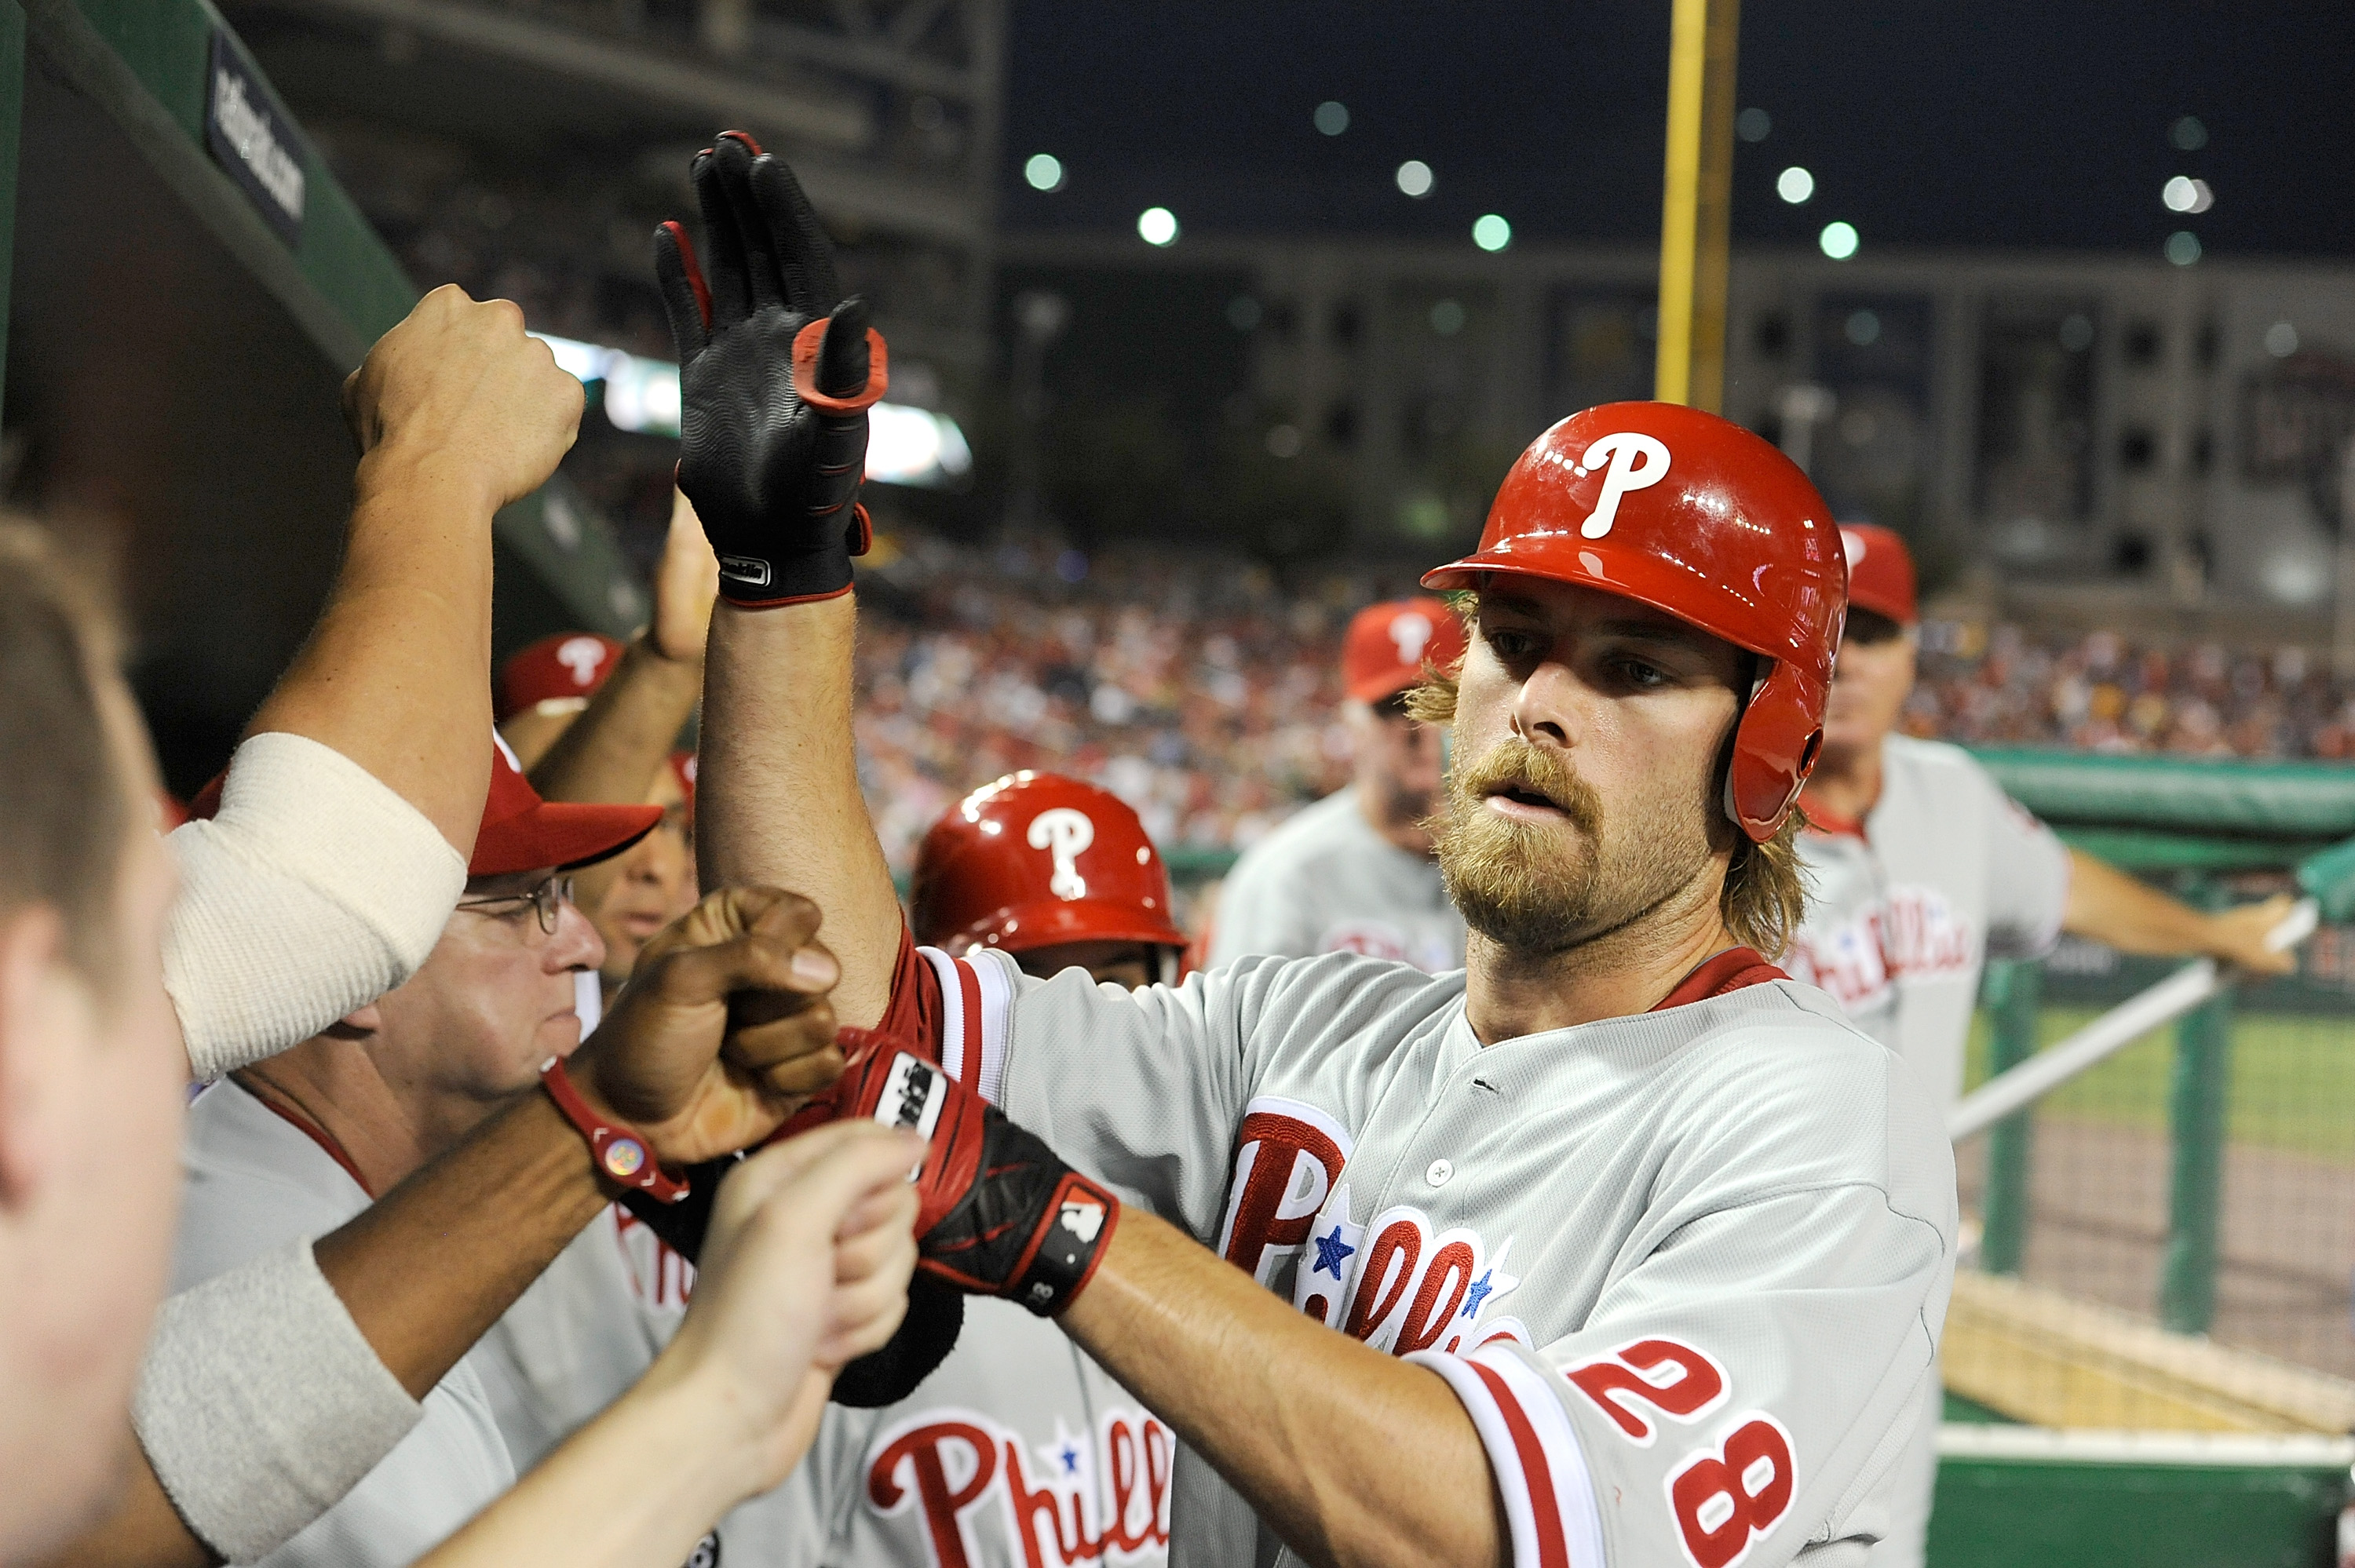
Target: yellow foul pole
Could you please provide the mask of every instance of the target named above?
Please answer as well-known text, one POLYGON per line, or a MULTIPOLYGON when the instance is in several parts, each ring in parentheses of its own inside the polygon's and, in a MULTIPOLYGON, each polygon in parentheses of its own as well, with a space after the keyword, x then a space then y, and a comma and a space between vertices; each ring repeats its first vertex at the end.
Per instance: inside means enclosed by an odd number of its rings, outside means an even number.
POLYGON ((1672 0, 1673 7, 1655 397, 1718 412, 1722 404, 1731 173, 1739 0, 1672 0))

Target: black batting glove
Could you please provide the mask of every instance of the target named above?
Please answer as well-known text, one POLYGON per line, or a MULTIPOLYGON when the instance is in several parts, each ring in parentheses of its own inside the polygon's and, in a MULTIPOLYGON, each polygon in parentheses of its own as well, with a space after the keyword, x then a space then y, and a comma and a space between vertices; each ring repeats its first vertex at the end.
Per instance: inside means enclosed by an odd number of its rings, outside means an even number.
POLYGON ((666 221, 655 236, 655 272, 681 364, 682 440, 677 482, 697 511, 721 567, 721 596, 742 608, 767 608, 836 597, 852 585, 851 559, 868 550, 871 529, 858 499, 868 435, 868 413, 887 385, 887 353, 861 300, 841 298, 829 239, 788 166, 741 132, 729 132, 696 157, 691 171, 707 232, 701 267, 682 225, 666 221))
POLYGON ((916 1231, 920 1271, 965 1292, 1011 1298, 1039 1317, 1060 1315, 1090 1282, 1117 1224, 1121 1205, 1108 1190, 1068 1167, 1044 1141, 1009 1120, 971 1088, 954 1080, 916 1044, 876 1031, 846 1027, 838 1034, 851 1063, 843 1076, 800 1114, 817 1119, 866 1118, 918 1131, 927 1141, 925 1155, 911 1177, 920 1195, 916 1231))

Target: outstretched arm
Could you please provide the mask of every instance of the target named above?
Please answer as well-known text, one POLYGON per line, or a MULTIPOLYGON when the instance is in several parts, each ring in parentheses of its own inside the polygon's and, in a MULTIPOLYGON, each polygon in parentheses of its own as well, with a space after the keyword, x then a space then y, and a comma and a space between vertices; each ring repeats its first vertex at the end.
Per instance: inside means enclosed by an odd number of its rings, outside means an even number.
POLYGON ((1482 1443, 1464 1405, 1438 1373, 1388 1355, 1313 1320, 1163 1221, 1126 1208, 1092 1279, 1060 1320, 1066 1332, 1233 1485, 1276 1533, 1312 1564, 1493 1564, 1504 1561, 1510 1534, 1482 1443))
POLYGON ((528 768, 530 780, 543 799, 556 801, 637 803, 643 801, 700 696, 706 641, 718 584, 718 565, 690 503, 676 490, 668 534, 654 585, 655 609, 651 623, 624 651, 617 667, 579 715, 528 768))
POLYGON ((247 732, 285 732, 314 739, 359 765, 429 818, 462 857, 470 854, 489 777, 491 527, 494 513, 541 485, 573 442, 582 405, 581 388, 525 330, 522 311, 509 301, 474 302, 454 284, 435 289, 376 346, 346 385, 345 408, 362 450, 343 564, 318 624, 247 732))
POLYGON ((884 349, 860 301, 841 296, 828 238, 786 165, 733 131, 696 157, 691 171, 705 224, 700 260, 679 225, 665 224, 655 238, 656 276, 680 358, 684 428, 678 485, 694 504, 721 567, 709 652, 697 810, 699 869, 706 886, 760 878, 805 894, 825 911, 827 942, 844 967, 835 1005, 845 1022, 868 1024, 882 1016, 900 924, 890 881, 858 789, 852 732, 853 558, 868 547, 867 518, 857 502, 868 437, 868 409, 884 388, 884 349))
POLYGON ((207 1080, 288 1047, 407 980, 432 948, 462 887, 488 779, 491 523, 495 511, 543 483, 573 440, 582 395, 507 302, 475 302, 453 286, 435 290, 378 343, 346 387, 345 408, 363 448, 343 563, 314 632, 254 719, 231 764, 217 813, 172 835, 183 885, 164 942, 165 975, 195 1076, 207 1080))
POLYGON ((2290 914, 2294 900, 2286 895, 2214 913, 2202 912, 2166 895, 2135 877, 2079 851, 2071 850, 2071 882, 2062 919, 2063 929, 2131 954, 2208 956, 2259 974, 2286 973, 2296 966, 2295 951, 2268 948, 2264 938, 2290 914))
MULTIPOLYGON (((773 891, 737 889, 715 894, 647 945, 639 982, 571 1060, 570 1071, 585 1101, 645 1133, 669 1163, 682 1166, 757 1142, 841 1069, 825 993, 836 966, 810 938, 817 914, 806 902, 773 891), (761 992, 766 1022, 747 1025, 730 1017, 745 992, 761 992)), ((537 1091, 518 1099, 313 1248, 317 1268, 348 1321, 328 1342, 357 1335, 410 1398, 421 1398, 608 1201, 581 1135, 537 1091)), ((255 1497, 282 1491, 259 1462, 245 1475, 218 1453, 220 1411, 254 1404, 240 1394, 250 1340, 261 1354, 285 1326, 207 1319, 199 1309, 211 1283, 170 1303, 138 1399, 143 1452, 115 1517, 61 1554, 59 1563, 197 1567, 218 1560, 197 1531, 242 1562, 268 1554, 309 1519, 262 1520, 255 1497)), ((319 1425, 317 1449, 336 1448, 346 1416, 329 1402, 304 1415, 319 1425)), ((302 1452, 303 1433, 273 1433, 282 1452, 302 1452)), ((336 1499, 312 1499, 312 1518, 336 1499)))

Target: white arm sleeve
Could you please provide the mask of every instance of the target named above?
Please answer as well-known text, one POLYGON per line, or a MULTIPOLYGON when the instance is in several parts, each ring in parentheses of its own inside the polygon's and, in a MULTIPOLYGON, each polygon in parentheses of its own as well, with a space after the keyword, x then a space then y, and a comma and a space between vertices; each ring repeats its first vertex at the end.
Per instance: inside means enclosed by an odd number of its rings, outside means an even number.
POLYGON ((191 1530, 229 1563, 253 1563, 284 1543, 330 1509, 395 1448, 422 1417, 422 1408, 385 1368, 318 1267, 305 1238, 168 1298, 159 1314, 133 1400, 133 1425, 156 1477, 191 1530))
POLYGON ((360 766, 322 744, 289 733, 266 733, 246 739, 233 757, 216 818, 186 823, 169 836, 184 884, 163 939, 165 980, 178 1014, 195 1076, 204 1082, 290 1047, 405 981, 430 954, 464 887, 465 863, 424 815, 360 766))

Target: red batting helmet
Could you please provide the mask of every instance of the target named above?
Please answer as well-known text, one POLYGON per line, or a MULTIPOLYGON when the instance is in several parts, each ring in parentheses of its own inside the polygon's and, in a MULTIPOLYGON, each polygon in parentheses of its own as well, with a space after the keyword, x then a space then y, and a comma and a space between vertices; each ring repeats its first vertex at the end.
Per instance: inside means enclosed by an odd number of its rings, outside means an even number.
POLYGON ((1499 577, 1532 577, 1591 588, 1653 606, 1768 661, 1739 721, 1726 787, 1726 810, 1754 842, 1770 838, 1783 823, 1814 760, 1846 604, 1847 570, 1838 528, 1806 475, 1764 439, 1716 416, 1674 404, 1631 402, 1599 406, 1571 416, 1543 433, 1518 460, 1498 491, 1476 552, 1423 578, 1432 589, 1475 589, 1499 577))
POLYGON ((983 945, 1011 952, 1077 941, 1132 941, 1183 949, 1188 939, 1171 921, 1169 874, 1135 811, 1114 795, 1071 778, 1024 770, 975 790, 937 821, 922 842, 912 879, 912 933, 918 941, 958 950, 983 945))

